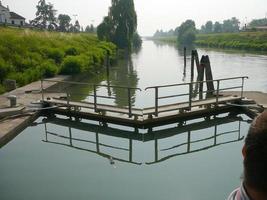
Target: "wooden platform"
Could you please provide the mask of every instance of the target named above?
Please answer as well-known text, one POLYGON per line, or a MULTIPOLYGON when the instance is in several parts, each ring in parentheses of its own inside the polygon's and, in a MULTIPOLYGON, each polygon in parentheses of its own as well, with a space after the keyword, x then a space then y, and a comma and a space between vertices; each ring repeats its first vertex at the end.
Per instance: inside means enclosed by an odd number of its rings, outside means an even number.
MULTIPOLYGON (((162 106, 158 106, 158 116, 154 116, 155 108, 148 108, 140 109, 132 108, 132 117, 128 116, 129 111, 128 108, 121 108, 114 106, 109 105, 97 104, 97 109, 95 112, 95 105, 92 103, 68 101, 64 99, 60 99, 52 98, 43 101, 51 106, 58 106, 57 108, 53 109, 53 113, 65 115, 80 118, 85 118, 100 121, 118 124, 135 127, 142 128, 146 128, 152 126, 154 126, 171 123, 174 121, 181 119, 186 120, 192 118, 213 114, 217 114, 231 111, 234 107, 235 110, 237 108, 228 104, 231 103, 236 103, 240 102, 242 98, 237 96, 222 96, 217 99, 215 97, 203 100, 193 101, 192 102, 190 107, 189 103, 183 103, 171 104, 162 106)), ((51 114, 51 111, 48 112, 51 114)))

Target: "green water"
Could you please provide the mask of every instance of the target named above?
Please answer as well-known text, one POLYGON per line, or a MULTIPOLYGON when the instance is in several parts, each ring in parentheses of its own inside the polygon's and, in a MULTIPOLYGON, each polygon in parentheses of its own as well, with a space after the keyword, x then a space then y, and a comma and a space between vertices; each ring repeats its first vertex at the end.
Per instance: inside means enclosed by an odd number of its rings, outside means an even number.
MULTIPOLYGON (((1 200, 12 199, 81 199, 104 200, 108 199, 121 200, 151 199, 156 200, 192 200, 225 199, 230 192, 240 184, 242 172, 242 163, 241 148, 249 126, 248 119, 245 115, 230 117, 226 115, 220 115, 216 118, 191 120, 184 123, 178 123, 137 132, 132 128, 109 124, 101 124, 87 120, 75 121, 59 115, 54 119, 39 118, 34 125, 30 126, 9 143, 0 149, 0 190, 1 200)), ((144 92, 144 88, 155 85, 178 83, 189 80, 190 69, 186 68, 186 76, 184 76, 183 59, 182 53, 173 46, 154 43, 146 40, 140 52, 133 54, 131 58, 120 61, 111 69, 109 78, 100 76, 92 81, 89 77, 86 81, 91 83, 138 87, 143 91, 132 93, 132 103, 137 107, 144 107, 153 105, 153 93, 144 92)), ((210 55, 215 79, 231 76, 251 76, 246 85, 245 90, 256 90, 266 92, 267 56, 239 53, 217 52, 213 50, 200 50, 199 55, 206 54, 210 55)), ((125 98, 128 94, 123 91, 114 89, 109 91, 102 88, 98 88, 100 95, 108 92, 115 97, 112 103, 121 106, 127 105, 125 98)), ((73 88, 74 92, 83 93, 79 98, 89 99, 88 95, 92 92, 92 87, 86 88, 73 88)))

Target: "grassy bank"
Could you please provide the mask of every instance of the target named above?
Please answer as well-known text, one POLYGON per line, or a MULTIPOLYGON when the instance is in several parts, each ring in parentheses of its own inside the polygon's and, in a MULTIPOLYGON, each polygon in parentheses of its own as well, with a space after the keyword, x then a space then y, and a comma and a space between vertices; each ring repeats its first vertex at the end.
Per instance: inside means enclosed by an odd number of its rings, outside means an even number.
POLYGON ((72 74, 85 73, 92 74, 101 69, 107 52, 114 58, 115 57, 116 47, 112 43, 100 42, 95 35, 92 35, 83 33, 79 34, 33 31, 26 29, 17 29, 0 27, 0 93, 4 92, 3 86, 1 85, 5 79, 15 79, 19 86, 35 81, 43 77, 51 77, 57 74, 72 74))
POLYGON ((201 34, 197 35, 196 45, 201 46, 209 47, 222 48, 229 48, 245 50, 267 51, 267 32, 242 32, 240 33, 232 33, 210 34, 201 34))
MULTIPOLYGON (((199 46, 218 48, 230 48, 244 50, 246 50, 267 51, 267 32, 243 32, 239 33, 230 33, 208 34, 197 34, 195 43, 198 47, 199 46)), ((150 39, 158 41, 166 42, 171 43, 176 43, 178 39, 174 36, 170 36, 172 37, 164 37, 150 38, 150 39)))

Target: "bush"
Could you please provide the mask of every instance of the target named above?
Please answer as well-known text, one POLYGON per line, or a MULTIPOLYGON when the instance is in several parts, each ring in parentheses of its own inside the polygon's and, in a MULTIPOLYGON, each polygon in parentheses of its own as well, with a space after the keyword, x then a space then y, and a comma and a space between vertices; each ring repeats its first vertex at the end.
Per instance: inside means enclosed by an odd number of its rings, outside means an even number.
POLYGON ((76 48, 74 47, 70 47, 65 50, 65 55, 68 56, 74 56, 79 54, 76 48))
POLYGON ((64 55, 64 53, 60 50, 55 48, 53 49, 48 49, 46 53, 47 53, 47 57, 54 60, 56 64, 60 64, 62 62, 64 55))
POLYGON ((58 72, 58 68, 53 60, 49 60, 43 63, 39 66, 41 74, 40 73, 41 77, 45 78, 49 78, 55 76, 58 72))
POLYGON ((63 74, 71 75, 73 74, 77 74, 82 72, 83 63, 82 63, 81 59, 78 58, 80 57, 74 56, 69 56, 65 58, 62 65, 61 72, 63 74))

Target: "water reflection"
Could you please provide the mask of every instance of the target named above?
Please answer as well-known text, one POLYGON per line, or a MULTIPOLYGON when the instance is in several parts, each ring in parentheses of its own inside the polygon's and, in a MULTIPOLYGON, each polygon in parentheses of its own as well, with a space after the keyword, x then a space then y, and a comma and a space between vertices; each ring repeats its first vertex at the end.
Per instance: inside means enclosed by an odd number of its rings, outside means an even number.
POLYGON ((144 164, 149 165, 165 161, 171 158, 179 156, 198 152, 210 149, 222 145, 241 141, 244 137, 241 133, 241 126, 243 119, 241 116, 225 116, 221 117, 216 117, 177 123, 171 126, 156 128, 155 130, 149 129, 142 133, 139 133, 139 129, 129 130, 119 126, 114 127, 111 125, 104 123, 97 124, 90 121, 80 121, 57 117, 55 118, 43 118, 45 137, 44 142, 63 146, 78 150, 96 154, 107 159, 110 164, 114 165, 116 161, 138 165, 144 164), (145 162, 134 160, 134 151, 137 147, 133 142, 145 144, 154 152, 150 157, 151 161, 145 160, 145 162), (100 141, 104 137, 108 137, 106 140, 100 141), (127 156, 125 157, 125 152, 127 156))

